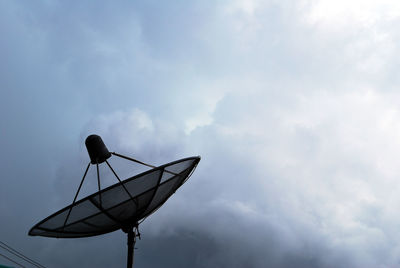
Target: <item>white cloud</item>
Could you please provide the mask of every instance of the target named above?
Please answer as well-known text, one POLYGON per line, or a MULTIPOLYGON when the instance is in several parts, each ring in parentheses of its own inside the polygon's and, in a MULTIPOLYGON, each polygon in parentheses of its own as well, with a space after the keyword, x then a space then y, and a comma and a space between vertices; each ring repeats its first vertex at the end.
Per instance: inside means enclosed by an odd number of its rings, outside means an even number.
MULTIPOLYGON (((397 138, 400 130, 400 115, 397 103, 398 93, 383 93, 373 89, 366 90, 310 92, 297 96, 287 108, 265 105, 253 105, 252 99, 240 98, 242 105, 240 111, 234 112, 237 105, 235 98, 222 99, 218 105, 226 106, 215 109, 214 114, 219 120, 185 133, 181 131, 173 144, 181 148, 180 153, 201 154, 203 159, 193 177, 158 214, 152 222, 151 232, 160 232, 165 224, 180 227, 196 226, 206 232, 210 231, 201 227, 201 218, 224 217, 231 213, 241 219, 240 228, 246 228, 246 221, 257 222, 280 234, 285 247, 291 252, 303 252, 301 245, 307 239, 297 232, 311 232, 314 238, 324 245, 325 251, 349 257, 357 265, 393 265, 399 256, 391 252, 392 242, 399 238, 388 226, 400 224, 400 218, 393 216, 394 210, 400 209, 399 187, 395 186, 400 170, 396 155, 400 148, 397 138), (232 111, 233 120, 219 116, 225 109, 232 111), (377 253, 379 247, 389 251, 388 256, 377 253), (170 218, 171 212, 177 220, 170 218), (191 220, 200 222, 193 225, 191 220)), ((143 111, 135 111, 110 116, 107 122, 102 121, 102 126, 113 130, 112 140, 124 140, 119 131, 146 118, 145 122, 156 122, 157 118, 150 119, 143 111), (133 120, 122 120, 118 118, 130 118, 133 120)), ((159 125, 145 124, 153 129, 144 138, 137 134, 135 142, 149 144, 147 140, 160 139, 167 144, 172 141, 164 137, 159 125)), ((258 92, 253 97, 261 100, 268 97, 268 93, 258 92)), ((233 228, 225 230, 227 237, 238 230, 233 228)), ((136 150, 137 155, 146 154, 148 148, 136 150)), ((156 143, 151 146, 167 149, 162 143, 156 143)), ((269 235, 260 229, 259 234, 269 235)))
POLYGON ((380 21, 388 21, 397 19, 400 15, 400 6, 398 1, 388 0, 381 1, 367 0, 364 1, 360 0, 347 1, 343 0, 333 2, 328 0, 321 0, 317 1, 304 1, 306 7, 310 7, 307 17, 310 23, 320 24, 324 27, 343 30, 347 27, 359 27, 361 28, 373 26, 380 21))

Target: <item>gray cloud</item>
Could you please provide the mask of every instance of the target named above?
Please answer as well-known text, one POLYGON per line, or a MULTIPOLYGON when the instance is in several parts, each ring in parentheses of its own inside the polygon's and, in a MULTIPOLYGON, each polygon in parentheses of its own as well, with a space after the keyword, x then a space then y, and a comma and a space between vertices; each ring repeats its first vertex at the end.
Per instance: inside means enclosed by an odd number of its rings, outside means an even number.
MULTIPOLYGON (((393 1, 386 6, 374 1, 345 3, 320 0, 297 3, 289 1, 219 1, 211 6, 203 2, 161 4, 124 2, 116 5, 86 1, 71 4, 57 1, 0 3, 0 56, 0 83, 2 95, 0 99, 0 140, 2 173, 0 183, 1 239, 50 267, 123 267, 125 262, 125 237, 122 231, 91 239, 61 240, 27 237, 27 231, 35 222, 71 202, 88 159, 83 143, 86 136, 93 133, 101 134, 109 148, 155 164, 159 164, 191 155, 202 155, 202 160, 192 178, 155 214, 142 225, 143 240, 139 241, 136 262, 139 267, 398 267, 399 190, 397 186, 398 173, 399 96, 397 92, 398 40, 398 4, 393 1)), ((128 176, 142 169, 115 162, 120 172, 128 176)), ((91 173, 81 196, 97 189, 91 173)), ((105 185, 113 183, 110 177, 104 176, 105 185)))

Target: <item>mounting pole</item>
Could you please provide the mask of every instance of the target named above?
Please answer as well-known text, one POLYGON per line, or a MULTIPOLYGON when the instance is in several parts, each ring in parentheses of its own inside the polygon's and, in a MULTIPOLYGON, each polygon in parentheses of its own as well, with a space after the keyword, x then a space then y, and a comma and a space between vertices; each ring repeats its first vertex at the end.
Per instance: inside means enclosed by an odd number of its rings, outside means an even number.
POLYGON ((131 268, 133 267, 134 253, 134 248, 136 240, 136 235, 132 228, 131 227, 127 234, 128 238, 128 246, 127 263, 127 268, 131 268))
POLYGON ((133 267, 134 253, 134 248, 136 241, 136 237, 139 237, 140 240, 140 234, 138 228, 138 223, 136 223, 136 224, 124 227, 122 229, 123 232, 127 233, 127 243, 128 247, 127 258, 127 268, 131 268, 133 267))

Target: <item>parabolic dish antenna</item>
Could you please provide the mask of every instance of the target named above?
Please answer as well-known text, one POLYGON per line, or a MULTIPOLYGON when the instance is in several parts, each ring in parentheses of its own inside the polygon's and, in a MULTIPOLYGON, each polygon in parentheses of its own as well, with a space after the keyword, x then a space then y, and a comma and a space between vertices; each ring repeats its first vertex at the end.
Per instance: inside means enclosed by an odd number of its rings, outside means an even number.
POLYGON ((134 159, 114 152, 110 153, 99 136, 95 135, 89 135, 85 142, 91 160, 86 169, 72 204, 60 210, 41 221, 31 228, 28 235, 61 238, 74 238, 96 236, 122 229, 128 236, 128 253, 127 268, 133 267, 133 253, 136 237, 141 237, 138 228, 141 221, 158 209, 190 176, 200 161, 200 157, 188 157, 156 167, 149 165, 134 159), (152 169, 129 178, 122 181, 107 160, 112 155, 152 167, 152 169), (99 191, 78 201, 76 200, 85 178, 91 165, 96 166, 99 191), (118 183, 101 190, 100 183, 99 164, 105 162, 117 179, 118 183))

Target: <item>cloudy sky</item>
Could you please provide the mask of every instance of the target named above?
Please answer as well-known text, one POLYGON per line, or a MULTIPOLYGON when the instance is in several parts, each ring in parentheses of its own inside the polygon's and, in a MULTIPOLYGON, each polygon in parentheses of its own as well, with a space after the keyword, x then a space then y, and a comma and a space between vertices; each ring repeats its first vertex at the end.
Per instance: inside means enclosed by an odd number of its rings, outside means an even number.
MULTIPOLYGON (((136 244, 135 263, 137 267, 352 267, 360 268, 400 267, 400 93, 399 89, 400 43, 400 4, 394 0, 291 0, 169 1, 16 1, 0 0, 0 7, 0 169, 0 239, 48 267, 124 267, 126 260, 126 236, 120 231, 98 237, 68 240, 27 236, 30 227, 55 211, 71 203, 88 160, 84 140, 88 134, 99 133, 110 149, 156 165, 198 154, 203 158, 193 176, 160 210, 141 225, 142 239, 136 244)), ((84 185, 81 197, 97 189, 93 173, 84 185)), ((0 264, 11 264, 5 259, 0 257, 0 264)), ((135 165, 129 172, 140 172, 135 165)))

